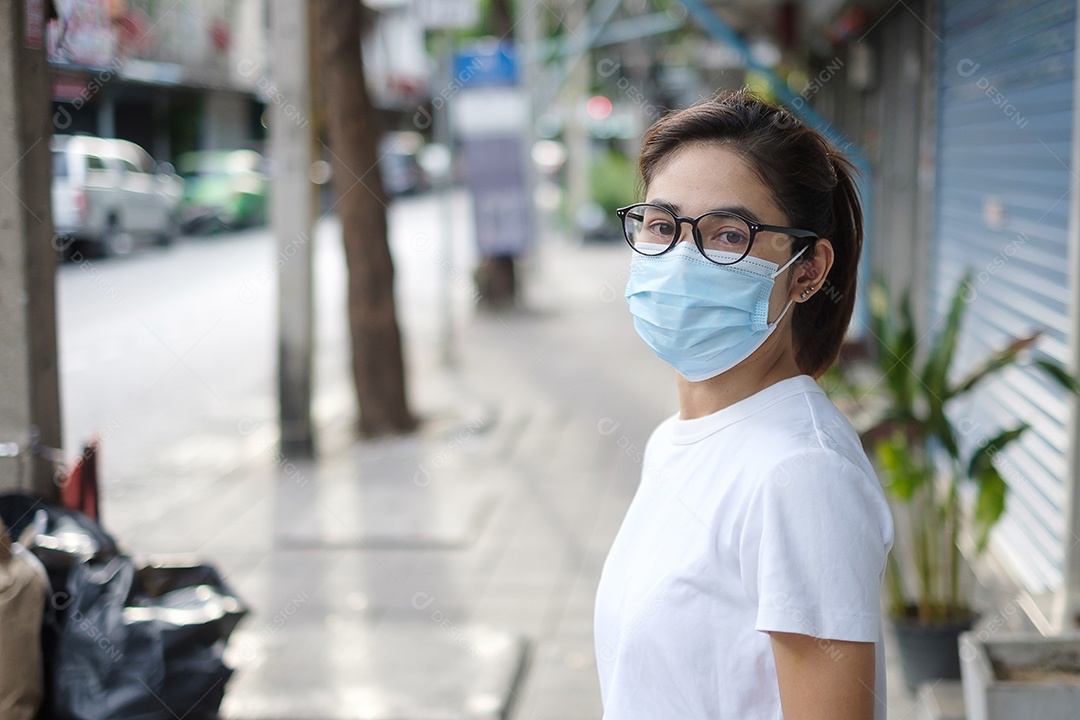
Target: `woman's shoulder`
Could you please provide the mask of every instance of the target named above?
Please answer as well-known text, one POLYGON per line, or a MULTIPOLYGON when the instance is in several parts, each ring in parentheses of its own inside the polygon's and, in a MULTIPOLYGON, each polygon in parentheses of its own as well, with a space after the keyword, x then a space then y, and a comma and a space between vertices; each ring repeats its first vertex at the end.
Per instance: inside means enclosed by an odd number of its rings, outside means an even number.
POLYGON ((788 414, 788 425, 754 434, 759 444, 752 460, 755 492, 763 492, 767 495, 788 498, 799 504, 809 496, 855 495, 863 497, 865 502, 883 508, 885 504, 884 494, 873 466, 866 454, 857 434, 846 418, 822 393, 818 396, 808 395, 804 401, 804 407, 788 414))
POLYGON ((772 408, 772 412, 760 414, 751 428, 747 428, 746 437, 755 442, 773 446, 774 450, 768 456, 777 461, 790 454, 798 454, 814 450, 831 451, 858 464, 866 457, 856 431, 846 417, 811 378, 806 378, 799 387, 804 391, 786 397, 772 408))

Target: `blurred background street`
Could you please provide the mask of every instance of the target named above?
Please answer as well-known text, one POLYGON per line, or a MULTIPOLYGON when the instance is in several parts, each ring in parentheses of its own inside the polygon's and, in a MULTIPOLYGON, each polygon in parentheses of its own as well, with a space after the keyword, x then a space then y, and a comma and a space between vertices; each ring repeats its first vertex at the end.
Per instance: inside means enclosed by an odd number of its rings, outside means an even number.
MULTIPOLYGON (((963 718, 957 634, 968 628, 984 646, 1015 632, 1045 640, 1070 635, 1080 613, 1080 408, 1059 377, 1080 372, 1080 142, 1075 96, 1077 0, 770 1, 731 0, 1 0, 0 28, 0 432, 0 493, 25 493, 12 518, 46 562, 52 583, 45 626, 45 718, 55 690, 48 632, 94 638, 151 709, 138 720, 181 718, 194 706, 160 699, 181 674, 206 678, 208 704, 233 720, 585 719, 601 716, 592 633, 592 603, 601 565, 640 478, 643 447, 653 427, 676 409, 672 373, 636 337, 623 296, 630 254, 614 211, 641 198, 635 163, 643 132, 665 113, 744 85, 828 136, 859 168, 867 235, 843 369, 825 381, 861 432, 873 411, 909 403, 913 444, 898 449, 928 466, 879 472, 899 518, 931 523, 947 563, 920 566, 918 528, 897 540, 899 586, 886 603, 890 714, 896 718, 963 718), (195 614, 203 673, 141 669, 116 622, 79 625, 58 601, 77 571, 128 556, 140 573, 120 608, 195 614), (902 666, 897 635, 917 606, 944 612, 950 671, 920 676, 918 658, 902 666), (205 562, 222 574, 164 593, 144 572, 163 564, 179 575, 205 562), (964 391, 943 391, 1002 346, 1007 361, 964 391), (46 545, 71 532, 72 516, 34 513, 62 505, 88 514, 60 561, 46 545), (80 547, 95 517, 120 547, 80 547), (942 421, 954 442, 954 475, 940 477, 942 421), (941 498, 960 498, 954 527, 941 521, 941 498), (919 367, 945 357, 940 385, 919 367), (230 600, 213 618, 213 586, 230 600)), ((107 706, 86 717, 136 717, 107 706)))

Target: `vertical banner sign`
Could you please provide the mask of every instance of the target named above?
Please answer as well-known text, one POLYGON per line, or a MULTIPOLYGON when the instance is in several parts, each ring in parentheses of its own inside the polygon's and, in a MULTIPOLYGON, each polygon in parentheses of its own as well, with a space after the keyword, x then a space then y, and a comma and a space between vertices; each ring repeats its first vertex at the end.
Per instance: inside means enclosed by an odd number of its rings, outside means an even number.
POLYGON ((26 48, 39 49, 43 47, 44 39, 44 0, 24 0, 24 42, 26 48))
POLYGON ((525 163, 529 116, 528 98, 517 80, 517 66, 511 44, 489 42, 475 45, 459 53, 454 62, 454 78, 462 88, 451 106, 453 127, 461 143, 466 184, 473 197, 477 243, 483 257, 514 257, 524 254, 529 248, 531 222, 525 163))
POLYGON ((529 243, 529 207, 524 180, 525 175, 521 139, 517 137, 492 137, 485 140, 465 143, 464 162, 467 184, 473 195, 477 243, 482 255, 486 257, 517 256, 526 251, 529 243))

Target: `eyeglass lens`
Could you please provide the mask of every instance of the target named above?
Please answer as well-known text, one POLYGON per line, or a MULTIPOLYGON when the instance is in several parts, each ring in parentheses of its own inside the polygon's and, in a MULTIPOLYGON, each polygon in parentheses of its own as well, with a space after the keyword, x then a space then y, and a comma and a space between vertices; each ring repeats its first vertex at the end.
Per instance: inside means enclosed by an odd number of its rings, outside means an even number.
MULTIPOLYGON (((670 247, 679 229, 679 223, 675 215, 662 208, 648 205, 635 205, 627 210, 624 222, 624 233, 635 250, 644 254, 653 255, 662 253, 670 247)), ((744 255, 750 246, 751 230, 745 221, 724 213, 717 212, 704 215, 696 222, 702 245, 704 249, 744 255)))

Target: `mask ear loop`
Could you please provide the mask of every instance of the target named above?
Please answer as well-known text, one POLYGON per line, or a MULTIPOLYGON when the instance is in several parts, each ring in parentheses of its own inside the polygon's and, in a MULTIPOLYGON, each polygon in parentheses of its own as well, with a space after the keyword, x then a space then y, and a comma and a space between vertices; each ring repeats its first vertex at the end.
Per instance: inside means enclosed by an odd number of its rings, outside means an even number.
MULTIPOLYGON (((788 268, 797 261, 800 256, 806 251, 809 246, 805 246, 786 263, 771 275, 773 280, 788 268)), ((772 332, 794 304, 794 300, 790 299, 778 317, 771 323, 769 323, 770 333, 772 332)))
POLYGON ((771 323, 769 323, 770 333, 772 332, 788 312, 791 307, 794 303, 793 299, 787 303, 782 311, 778 317, 771 323))
POLYGON ((807 250, 809 246, 805 246, 786 263, 772 274, 771 279, 774 279, 784 272, 789 267, 798 260, 799 257, 807 250))

